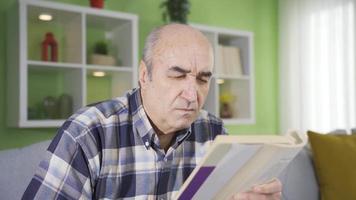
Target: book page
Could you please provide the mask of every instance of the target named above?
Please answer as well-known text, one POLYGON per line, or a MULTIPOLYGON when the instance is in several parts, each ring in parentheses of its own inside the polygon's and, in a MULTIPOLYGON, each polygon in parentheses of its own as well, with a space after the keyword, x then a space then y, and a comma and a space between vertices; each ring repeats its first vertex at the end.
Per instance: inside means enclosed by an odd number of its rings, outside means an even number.
POLYGON ((295 132, 286 136, 251 136, 253 137, 245 136, 220 136, 215 139, 211 148, 200 164, 196 167, 183 185, 178 194, 179 199, 229 199, 232 194, 245 191, 250 190, 252 186, 265 183, 278 176, 282 170, 283 170, 305 145, 307 141, 302 139, 295 132), (239 140, 246 143, 238 143, 239 140))
POLYGON ((266 183, 277 177, 285 167, 286 167, 299 151, 301 149, 300 147, 292 148, 284 148, 280 146, 269 145, 265 145, 256 153, 252 159, 248 162, 236 173, 232 176, 229 183, 225 185, 221 191, 216 195, 214 199, 226 199, 230 198, 234 194, 240 192, 248 191, 255 185, 266 183))
MULTIPOLYGON (((260 145, 249 145, 245 147, 241 148, 243 145, 239 144, 235 144, 230 147, 228 152, 223 156, 219 156, 223 159, 215 167, 214 171, 210 174, 206 181, 202 185, 200 190, 198 190, 193 199, 211 199, 228 184, 233 174, 234 174, 242 168, 244 163, 251 159, 254 155, 261 147, 260 145), (226 173, 220 173, 222 172, 228 172, 226 173)), ((203 166, 213 166, 216 164, 208 163, 203 166)))

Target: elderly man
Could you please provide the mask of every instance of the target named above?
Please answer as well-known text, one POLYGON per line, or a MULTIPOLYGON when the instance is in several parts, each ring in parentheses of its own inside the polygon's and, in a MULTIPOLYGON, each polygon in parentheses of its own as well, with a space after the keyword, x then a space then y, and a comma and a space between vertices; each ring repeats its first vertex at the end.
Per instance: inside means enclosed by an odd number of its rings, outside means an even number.
MULTIPOLYGON (((213 67, 213 52, 209 41, 198 31, 187 25, 169 24, 154 30, 148 37, 145 45, 143 58, 140 64, 139 77, 140 87, 132 90, 122 97, 116 98, 83 108, 68 119, 63 125, 49 147, 45 159, 40 163, 39 168, 27 189, 24 195, 24 199, 118 199, 124 198, 151 199, 172 199, 204 154, 210 142, 219 134, 225 134, 221 120, 201 109, 209 91, 209 85, 213 67)), ((281 183, 277 180, 251 189, 249 192, 237 194, 231 198, 242 199, 279 199, 281 194, 281 183)))

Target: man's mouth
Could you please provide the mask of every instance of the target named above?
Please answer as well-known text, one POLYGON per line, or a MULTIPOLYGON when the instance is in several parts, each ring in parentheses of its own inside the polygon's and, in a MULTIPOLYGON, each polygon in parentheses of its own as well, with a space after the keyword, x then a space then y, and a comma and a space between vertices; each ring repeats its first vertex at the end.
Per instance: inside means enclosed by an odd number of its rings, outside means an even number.
POLYGON ((181 111, 190 112, 194 112, 197 110, 193 108, 178 108, 177 110, 181 111))

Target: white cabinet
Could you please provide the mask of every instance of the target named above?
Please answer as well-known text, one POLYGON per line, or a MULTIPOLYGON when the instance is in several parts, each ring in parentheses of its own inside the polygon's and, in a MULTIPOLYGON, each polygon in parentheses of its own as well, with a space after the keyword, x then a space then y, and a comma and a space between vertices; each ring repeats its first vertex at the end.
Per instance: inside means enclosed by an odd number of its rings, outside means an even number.
POLYGON ((204 108, 214 114, 222 118, 225 124, 251 124, 255 123, 255 106, 254 83, 253 46, 253 35, 251 32, 227 29, 196 24, 191 24, 195 27, 200 30, 203 34, 207 36, 213 47, 215 56, 214 73, 211 83, 209 93, 204 108))
POLYGON ((92 8, 39 0, 20 0, 7 14, 7 45, 8 111, 8 122, 10 126, 21 127, 59 127, 69 115, 85 105, 111 98, 121 95, 125 91, 137 86, 137 58, 138 36, 137 23, 138 19, 136 15, 92 8), (55 40, 46 45, 41 44, 46 40, 46 33, 51 33, 55 40), (52 20, 48 21, 39 20, 40 14, 46 14, 52 16, 52 20), (94 58, 93 54, 100 51, 106 51, 107 55, 94 58), (45 60, 43 54, 48 54, 45 60), (45 52, 43 46, 48 47, 45 52))

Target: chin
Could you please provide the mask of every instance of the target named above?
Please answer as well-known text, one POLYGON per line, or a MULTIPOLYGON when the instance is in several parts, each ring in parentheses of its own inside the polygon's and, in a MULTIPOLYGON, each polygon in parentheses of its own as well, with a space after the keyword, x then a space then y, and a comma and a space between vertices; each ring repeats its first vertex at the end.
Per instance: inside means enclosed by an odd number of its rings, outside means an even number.
POLYGON ((185 117, 178 119, 174 121, 175 126, 178 130, 182 129, 189 128, 193 122, 194 122, 196 118, 190 117, 187 118, 185 117))
POLYGON ((188 125, 179 125, 177 126, 176 124, 175 130, 178 131, 185 129, 187 129, 192 125, 190 124, 188 125))

